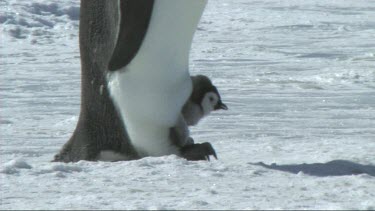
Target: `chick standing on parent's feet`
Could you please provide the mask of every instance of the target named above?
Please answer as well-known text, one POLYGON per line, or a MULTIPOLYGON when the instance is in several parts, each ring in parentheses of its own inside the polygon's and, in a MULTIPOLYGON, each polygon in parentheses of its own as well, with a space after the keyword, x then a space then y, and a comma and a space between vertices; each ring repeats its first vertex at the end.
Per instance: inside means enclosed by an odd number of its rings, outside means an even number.
MULTIPOLYGON (((188 100, 183 107, 177 123, 175 127, 171 128, 170 133, 170 138, 177 146, 181 146, 183 152, 185 146, 194 145, 194 140, 190 136, 188 126, 195 125, 204 117, 210 114, 212 111, 221 109, 226 110, 229 108, 221 101, 221 97, 216 87, 212 83, 210 79, 206 76, 203 75, 191 76, 193 84, 193 90, 191 95, 188 100)), ((209 150, 212 150, 216 159, 216 154, 211 146, 209 146, 209 150)))

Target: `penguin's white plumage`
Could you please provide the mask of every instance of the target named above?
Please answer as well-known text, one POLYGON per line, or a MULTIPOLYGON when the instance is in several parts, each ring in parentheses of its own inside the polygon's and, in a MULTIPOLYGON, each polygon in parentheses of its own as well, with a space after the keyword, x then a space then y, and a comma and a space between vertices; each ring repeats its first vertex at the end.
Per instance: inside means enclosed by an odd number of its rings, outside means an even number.
POLYGON ((155 0, 149 26, 141 46, 138 52, 128 65, 124 67, 120 70, 109 73, 108 78, 108 86, 110 94, 121 116, 133 146, 141 156, 158 156, 170 154, 179 154, 178 148, 170 143, 169 136, 169 129, 175 125, 180 114, 182 107, 189 97, 192 90, 192 84, 189 73, 189 53, 194 33, 205 6, 208 0, 172 0, 155 0))

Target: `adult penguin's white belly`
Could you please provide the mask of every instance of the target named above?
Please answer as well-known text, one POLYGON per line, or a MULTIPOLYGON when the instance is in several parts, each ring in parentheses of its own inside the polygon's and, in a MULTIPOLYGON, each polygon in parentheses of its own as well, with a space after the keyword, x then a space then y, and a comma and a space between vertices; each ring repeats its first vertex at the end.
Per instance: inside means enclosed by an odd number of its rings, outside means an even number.
POLYGON ((149 25, 144 39, 138 52, 128 65, 124 67, 119 71, 111 72, 108 76, 108 86, 112 97, 116 106, 120 113, 132 144, 141 156, 159 156, 171 154, 179 154, 177 147, 173 145, 169 139, 169 128, 175 125, 182 107, 187 100, 192 90, 192 84, 189 73, 189 53, 194 33, 207 1, 205 0, 155 0, 149 25))

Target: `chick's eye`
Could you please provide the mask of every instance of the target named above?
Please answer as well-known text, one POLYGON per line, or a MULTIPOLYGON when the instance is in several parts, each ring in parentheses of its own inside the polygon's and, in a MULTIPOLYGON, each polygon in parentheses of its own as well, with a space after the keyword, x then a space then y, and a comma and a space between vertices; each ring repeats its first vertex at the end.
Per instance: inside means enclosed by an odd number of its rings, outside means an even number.
POLYGON ((208 99, 212 102, 215 100, 213 99, 215 98, 211 97, 208 99))

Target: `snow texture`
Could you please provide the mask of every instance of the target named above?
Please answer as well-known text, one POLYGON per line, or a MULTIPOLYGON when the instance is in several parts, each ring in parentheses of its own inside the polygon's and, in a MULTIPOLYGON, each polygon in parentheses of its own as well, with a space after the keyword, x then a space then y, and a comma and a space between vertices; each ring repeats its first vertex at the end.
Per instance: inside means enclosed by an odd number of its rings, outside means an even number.
POLYGON ((36 0, 30 1, 5 0, 0 2, 0 139, 0 209, 375 209, 375 1, 333 0, 277 1, 233 0, 209 1, 195 36, 191 52, 190 73, 208 75, 219 89, 224 103, 230 107, 228 111, 215 112, 190 130, 196 142, 211 142, 218 153, 219 160, 210 162, 190 162, 176 156, 151 157, 127 162, 103 162, 51 163, 53 156, 69 138, 76 126, 80 102, 80 66, 78 41, 79 1, 36 0))

